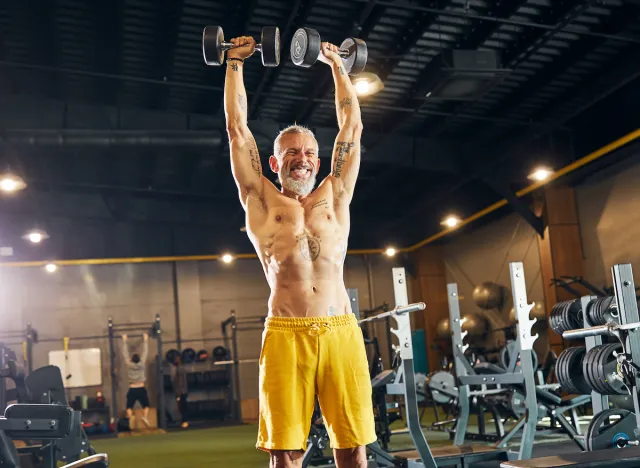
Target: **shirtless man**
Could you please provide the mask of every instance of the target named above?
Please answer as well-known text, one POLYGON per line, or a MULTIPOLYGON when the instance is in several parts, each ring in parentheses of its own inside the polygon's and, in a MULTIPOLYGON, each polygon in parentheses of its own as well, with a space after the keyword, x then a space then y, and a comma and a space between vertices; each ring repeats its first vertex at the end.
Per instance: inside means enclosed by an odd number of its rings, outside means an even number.
POLYGON ((334 45, 323 43, 320 60, 331 67, 336 89, 336 105, 339 130, 333 153, 331 174, 313 191, 320 164, 317 141, 309 129, 295 125, 282 130, 275 141, 269 165, 283 187, 279 191, 263 174, 257 146, 247 124, 247 101, 243 78, 243 62, 255 52, 255 40, 249 36, 231 40, 238 47, 228 51, 225 90, 225 111, 231 151, 231 167, 246 216, 247 233, 262 263, 271 292, 260 358, 260 416, 257 448, 270 452, 272 468, 300 467, 317 394, 319 400, 338 468, 359 468, 367 466, 365 445, 376 441, 368 366, 362 333, 352 312, 343 279, 343 269, 350 226, 349 209, 360 164, 361 115, 356 93, 334 45))

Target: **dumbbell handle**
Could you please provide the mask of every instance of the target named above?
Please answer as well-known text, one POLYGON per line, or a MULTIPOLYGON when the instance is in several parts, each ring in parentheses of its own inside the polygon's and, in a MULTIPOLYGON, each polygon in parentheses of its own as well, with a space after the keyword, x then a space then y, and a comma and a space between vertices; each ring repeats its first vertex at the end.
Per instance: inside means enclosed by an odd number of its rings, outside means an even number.
MULTIPOLYGON (((222 50, 226 51, 227 50, 236 48, 239 47, 230 42, 222 42, 221 46, 222 50)), ((255 50, 259 52, 263 51, 262 50, 262 44, 259 43, 255 45, 255 50)))
POLYGON ((620 325, 616 324, 595 326, 590 328, 576 329, 563 332, 562 337, 569 339, 576 339, 594 336, 613 335, 613 332, 617 330, 630 330, 640 328, 640 323, 628 323, 630 324, 620 325))

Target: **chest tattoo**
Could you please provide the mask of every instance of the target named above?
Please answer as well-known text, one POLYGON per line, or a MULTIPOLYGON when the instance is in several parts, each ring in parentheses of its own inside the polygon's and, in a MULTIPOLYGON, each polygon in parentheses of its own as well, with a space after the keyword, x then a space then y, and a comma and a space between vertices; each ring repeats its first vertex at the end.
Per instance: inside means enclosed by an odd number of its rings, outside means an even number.
POLYGON ((321 250, 320 241, 319 239, 310 236, 305 233, 297 238, 299 245, 300 250, 303 257, 309 260, 314 261, 318 258, 321 250))

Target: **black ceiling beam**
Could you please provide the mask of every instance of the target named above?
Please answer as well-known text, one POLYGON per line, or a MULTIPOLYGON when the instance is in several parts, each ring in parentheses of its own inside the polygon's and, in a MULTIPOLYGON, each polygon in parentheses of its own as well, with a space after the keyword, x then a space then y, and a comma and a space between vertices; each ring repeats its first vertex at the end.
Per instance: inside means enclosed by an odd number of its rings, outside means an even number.
MULTIPOLYGON (((486 22, 479 25, 474 25, 466 37, 456 44, 453 48, 460 49, 476 49, 481 46, 501 27, 501 23, 493 22, 486 22)), ((416 112, 427 102, 422 98, 426 93, 425 85, 431 81, 432 69, 427 65, 418 78, 410 96, 406 97, 401 107, 410 108, 416 112)), ((516 53, 508 53, 501 59, 507 68, 514 66, 514 58, 532 44, 528 41, 535 41, 539 38, 547 35, 548 31, 536 29, 528 32, 526 41, 521 41, 522 46, 518 48, 516 53)), ((464 103, 457 106, 450 117, 448 117, 438 125, 433 127, 429 126, 426 130, 429 135, 439 134, 449 121, 469 107, 472 103, 464 103)), ((495 16, 507 17, 515 13, 522 3, 510 1, 511 2, 502 2, 496 6, 495 16)), ((555 23, 574 7, 566 5, 571 2, 563 2, 564 6, 553 10, 553 15, 545 19, 550 23, 555 23)), ((414 114, 409 114, 393 120, 393 128, 397 128, 410 118, 414 114)))
MULTIPOLYGON (((364 40, 366 40, 369 35, 384 13, 385 8, 378 5, 376 0, 368 0, 361 12, 359 19, 352 29, 345 37, 356 36, 364 40)), ((323 69, 322 76, 319 80, 307 99, 295 112, 294 122, 303 123, 308 119, 315 109, 318 103, 318 99, 326 95, 329 89, 332 76, 331 72, 323 69)))
MULTIPOLYGON (((528 29, 516 34, 517 41, 501 54, 500 59, 501 66, 507 69, 513 69, 533 54, 576 16, 580 14, 587 8, 587 4, 575 4, 568 1, 555 3, 547 9, 545 14, 540 19, 543 24, 555 25, 555 29, 551 30, 541 29, 528 29)), ((476 42, 464 41, 455 47, 459 49, 477 49, 496 31, 502 26, 489 23, 485 23, 480 27, 476 28, 468 37, 476 36, 476 42)), ((477 101, 470 101, 454 104, 453 115, 441 120, 435 126, 428 126, 427 135, 438 135, 447 128, 448 124, 458 117, 463 116, 464 112, 482 100, 477 101)), ((528 2, 503 2, 500 8, 499 16, 507 18, 517 12, 520 6, 528 2), (505 5, 514 6, 513 10, 505 5)))
MULTIPOLYGON (((284 57, 288 55, 294 25, 304 24, 314 3, 314 0, 307 0, 305 6, 301 11, 303 0, 296 0, 292 8, 285 27, 281 31, 281 49, 284 57)), ((266 68, 262 78, 251 100, 248 113, 248 119, 255 119, 257 112, 263 100, 263 94, 266 90, 270 90, 284 69, 284 64, 274 68, 266 68)))
MULTIPOLYGON (((57 65, 58 61, 58 44, 55 21, 56 19, 56 6, 54 1, 43 2, 27 1, 29 2, 18 2, 22 8, 28 9, 23 13, 30 23, 28 29, 29 33, 29 47, 32 60, 38 63, 44 63, 53 66, 57 65), (35 10, 38 14, 33 14, 35 10)), ((45 91, 44 95, 51 97, 57 95, 60 90, 59 81, 58 77, 42 76, 40 79, 40 89, 45 91)))
MULTIPOLYGON (((108 78, 101 74, 108 74, 112 76, 120 76, 122 69, 122 52, 125 0, 114 0, 106 2, 96 2, 92 7, 95 36, 101 39, 96 41, 96 49, 92 65, 93 71, 85 70, 77 70, 81 72, 85 71, 85 76, 90 76, 93 72, 95 77, 108 78)), ((95 80, 94 93, 94 98, 99 102, 109 103, 118 102, 118 97, 121 87, 120 83, 107 83, 111 80, 95 80)), ((58 67, 47 71, 60 74, 66 74, 58 67)), ((83 73, 68 73, 81 75, 83 73)), ((36 67, 31 69, 38 70, 36 67)))
POLYGON ((544 236, 544 231, 545 227, 542 219, 534 214, 533 212, 522 199, 517 196, 501 179, 492 174, 485 173, 482 177, 482 180, 504 199, 506 199, 511 206, 535 231, 542 239, 544 236))
MULTIPOLYGON (((178 36, 182 20, 182 16, 184 0, 174 0, 167 2, 158 2, 156 10, 156 18, 157 22, 155 34, 155 58, 154 62, 157 66, 154 74, 167 79, 171 78, 174 66, 175 58, 175 51, 178 41, 178 36)), ((167 107, 170 94, 170 90, 161 88, 149 93, 154 106, 161 109, 166 109, 167 107)))
MULTIPOLYGON (((571 68, 577 63, 584 59, 586 55, 607 40, 599 37, 588 37, 574 42, 562 55, 555 57, 551 63, 541 64, 541 71, 534 77, 526 82, 515 91, 509 95, 493 108, 489 115, 508 115, 509 111, 515 108, 526 98, 534 95, 560 75, 571 68)), ((598 31, 618 31, 627 27, 638 20, 636 8, 634 16, 627 6, 623 5, 614 10, 609 18, 598 27, 598 31)), ((474 128, 474 133, 488 135, 485 125, 479 125, 474 128)))
POLYGON ((614 66, 608 66, 596 72, 597 76, 592 80, 586 80, 579 85, 575 86, 539 111, 535 113, 532 118, 554 123, 563 124, 584 111, 607 97, 622 87, 635 80, 640 80, 640 50, 636 50, 635 53, 629 55, 622 53, 612 60, 614 66), (573 102, 581 102, 579 106, 569 106, 573 102))
MULTIPOLYGON (((412 11, 432 13, 440 15, 465 19, 511 25, 544 30, 554 30, 556 26, 542 23, 501 18, 473 13, 471 10, 460 6, 456 9, 447 9, 428 7, 422 5, 422 0, 417 0, 413 1, 400 1, 396 2, 386 1, 378 1, 377 5, 412 11)), ((615 34, 611 34, 588 31, 580 28, 565 26, 562 31, 574 34, 578 36, 608 38, 619 42, 640 44, 640 37, 632 36, 622 36, 615 34)), ((596 5, 603 0, 565 0, 574 5, 576 1, 581 2, 589 2, 596 5)), ((627 0, 627 4, 633 3, 637 4, 637 0, 627 0)), ((368 0, 352 0, 360 3, 370 1, 368 0)), ((556 4, 556 0, 551 3, 556 4)), ((604 7, 608 6, 605 2, 604 7)))

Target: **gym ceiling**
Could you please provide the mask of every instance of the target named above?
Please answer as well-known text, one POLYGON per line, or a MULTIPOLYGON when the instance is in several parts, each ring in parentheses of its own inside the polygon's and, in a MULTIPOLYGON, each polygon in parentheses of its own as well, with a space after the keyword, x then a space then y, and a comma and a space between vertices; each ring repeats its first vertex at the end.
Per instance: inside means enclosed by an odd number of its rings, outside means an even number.
MULTIPOLYGON (((526 176, 540 163, 557 170, 640 127, 640 0, 436 0, 432 1, 314 0, 118 0, 103 2, 72 0, 0 2, 1 164, 22 175, 29 185, 28 191, 0 200, 0 233, 11 242, 30 226, 39 226, 58 238, 81 226, 130 225, 151 238, 163 229, 174 233, 194 232, 193 238, 207 240, 180 247, 180 254, 217 254, 224 248, 241 254, 253 251, 241 228, 245 220, 230 171, 223 112, 224 67, 206 67, 202 59, 201 39, 204 25, 222 25, 226 38, 247 34, 259 38, 262 25, 278 25, 282 36, 282 60, 279 68, 264 68, 257 55, 244 67, 251 127, 258 141, 265 170, 276 130, 295 121, 315 129, 320 143, 321 177, 328 173, 336 125, 332 82, 328 68, 320 63, 306 70, 289 62, 290 37, 299 26, 317 28, 323 39, 339 44, 348 35, 365 39, 370 53, 366 71, 377 74, 385 86, 378 94, 361 98, 364 127, 362 165, 352 209, 351 249, 381 248, 389 244, 406 247, 443 230, 441 219, 450 212, 465 218, 506 197, 510 203, 474 225, 515 210, 527 216, 528 195, 520 200, 510 195, 531 183, 526 176), (447 89, 447 81, 459 77, 447 55, 452 49, 496 51, 497 67, 485 76, 462 76, 457 92, 473 91, 459 99, 443 99, 436 89, 447 89)), ((53 243, 61 250, 47 253, 58 258, 84 258, 111 254, 110 248, 91 249, 91 239, 73 236, 78 242, 53 243)), ((634 143, 563 178, 573 184, 603 166, 634 153, 634 143)), ((41 259, 43 253, 20 247, 12 260, 41 259)), ((160 247, 147 251, 154 255, 174 255, 177 250, 160 247)), ((126 243, 127 239, 105 239, 101 244, 126 243)))

